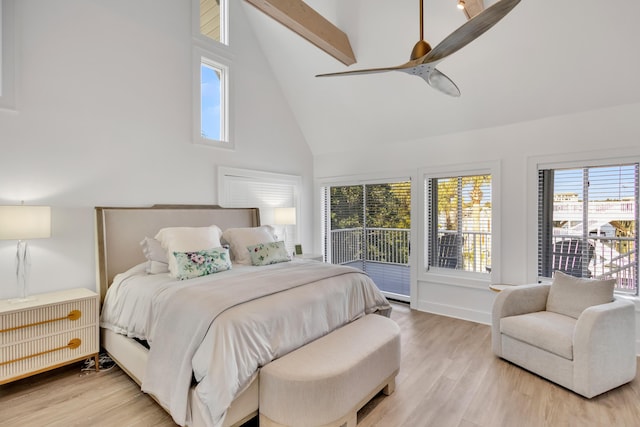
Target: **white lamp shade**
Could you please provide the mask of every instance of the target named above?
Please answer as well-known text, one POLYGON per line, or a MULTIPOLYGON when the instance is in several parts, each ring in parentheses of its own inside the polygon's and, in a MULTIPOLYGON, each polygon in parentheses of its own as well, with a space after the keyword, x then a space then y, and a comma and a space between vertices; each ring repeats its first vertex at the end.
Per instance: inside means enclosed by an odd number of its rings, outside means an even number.
POLYGON ((289 208, 275 208, 274 213, 274 225, 296 225, 296 210, 293 206, 289 208))
POLYGON ((51 208, 48 206, 29 206, 21 205, 19 206, 0 206, 0 239, 5 240, 23 240, 41 238, 47 238, 51 236, 51 208))

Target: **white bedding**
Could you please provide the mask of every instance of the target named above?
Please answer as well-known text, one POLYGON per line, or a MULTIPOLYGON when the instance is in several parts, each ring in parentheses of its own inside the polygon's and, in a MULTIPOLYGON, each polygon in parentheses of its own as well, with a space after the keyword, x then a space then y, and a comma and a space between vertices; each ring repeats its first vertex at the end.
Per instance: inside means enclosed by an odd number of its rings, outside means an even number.
POLYGON ((231 296, 231 308, 222 310, 213 323, 184 316, 195 311, 182 302, 176 306, 185 308, 181 315, 175 306, 168 308, 166 303, 180 300, 179 295, 205 289, 208 296, 198 297, 198 301, 229 299, 229 289, 234 295, 242 286, 249 290, 253 282, 258 289, 264 275, 278 274, 277 269, 298 268, 302 261, 260 267, 236 266, 229 271, 187 281, 176 281, 166 274, 146 275, 142 266, 135 267, 124 274, 117 276, 107 295, 103 309, 101 326, 129 336, 148 340, 151 345, 146 377, 143 381, 143 390, 151 392, 171 413, 175 421, 182 426, 190 422, 187 406, 187 393, 182 389, 189 386, 192 372, 197 382, 196 391, 200 399, 210 410, 211 426, 221 425, 228 407, 234 398, 251 382, 259 367, 367 313, 378 311, 388 314, 390 305, 368 277, 357 270, 351 268, 348 273, 315 281, 304 286, 282 285, 282 289, 293 286, 290 290, 265 291, 269 295, 237 305, 235 295, 231 296), (188 379, 179 368, 183 357, 188 367, 188 379), (164 348, 159 357, 154 357, 154 349, 164 348), (169 354, 174 347, 182 351, 169 354), (153 359, 161 361, 152 364, 153 359), (233 287, 224 285, 234 283, 233 287))

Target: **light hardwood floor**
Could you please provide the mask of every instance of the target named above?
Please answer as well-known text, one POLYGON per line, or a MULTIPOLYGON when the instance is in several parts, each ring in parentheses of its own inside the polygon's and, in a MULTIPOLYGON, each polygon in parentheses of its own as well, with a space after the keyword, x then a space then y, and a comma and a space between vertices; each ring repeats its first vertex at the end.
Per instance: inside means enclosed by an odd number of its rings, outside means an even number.
MULTIPOLYGON (((406 305, 394 304, 392 317, 402 328, 402 362, 395 393, 390 396, 378 395, 358 413, 358 427, 432 426, 437 427, 458 426, 462 427, 531 426, 640 426, 640 374, 631 383, 592 399, 588 400, 495 357, 490 349, 490 330, 488 326, 410 310, 406 305)), ((176 426, 167 414, 117 367, 107 372, 80 372, 79 366, 75 365, 5 385, 0 387, 0 426, 103 426, 107 427, 152 426, 176 426)), ((253 420, 247 426, 257 426, 253 420)))

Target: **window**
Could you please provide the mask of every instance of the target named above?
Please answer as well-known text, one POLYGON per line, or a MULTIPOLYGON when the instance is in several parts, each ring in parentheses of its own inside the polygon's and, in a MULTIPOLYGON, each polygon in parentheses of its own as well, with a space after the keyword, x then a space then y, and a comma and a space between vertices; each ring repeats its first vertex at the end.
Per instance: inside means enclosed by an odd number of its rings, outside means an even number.
POLYGON ((297 214, 295 224, 276 224, 276 208, 294 208, 296 213, 300 212, 299 196, 301 189, 301 177, 296 175, 290 175, 225 167, 219 167, 218 173, 219 191, 219 205, 226 207, 256 207, 260 209, 260 220, 261 224, 273 226, 279 239, 284 240, 289 254, 293 253, 295 244, 300 243, 298 228, 302 218, 301 214, 297 214))
POLYGON ((477 175, 431 176, 425 178, 426 239, 427 247, 425 263, 429 270, 433 268, 465 271, 485 274, 491 272, 492 264, 492 223, 493 219, 492 192, 492 174, 478 174, 477 175))
POLYGON ((227 26, 226 13, 226 4, 225 0, 199 0, 199 30, 201 35, 220 43, 227 44, 227 34, 226 30, 227 26))
POLYGON ((227 43, 228 13, 227 0, 193 0, 193 24, 194 30, 193 41, 193 138, 195 143, 222 148, 234 148, 231 135, 230 116, 230 97, 231 88, 230 81, 231 53, 227 43))
POLYGON ((638 237, 637 229, 638 219, 638 163, 630 163, 606 166, 558 168, 538 168, 538 275, 542 278, 550 278, 555 270, 559 270, 576 277, 599 278, 616 278, 616 292, 638 295, 638 261, 637 257, 638 237))
POLYGON ((411 221, 411 180, 399 180, 378 183, 332 186, 322 187, 323 208, 322 212, 324 251, 327 262, 353 266, 367 272, 382 291, 396 298, 407 299, 410 293, 410 283, 409 260, 411 221))
POLYGON ((15 73, 14 54, 14 41, 13 1, 7 0, 0 0, 0 108, 12 109, 15 108, 14 101, 14 77, 15 73))
POLYGON ((202 138, 207 141, 228 141, 227 130, 228 126, 227 117, 227 109, 226 95, 228 91, 227 78, 228 68, 205 57, 200 57, 200 134, 202 138))

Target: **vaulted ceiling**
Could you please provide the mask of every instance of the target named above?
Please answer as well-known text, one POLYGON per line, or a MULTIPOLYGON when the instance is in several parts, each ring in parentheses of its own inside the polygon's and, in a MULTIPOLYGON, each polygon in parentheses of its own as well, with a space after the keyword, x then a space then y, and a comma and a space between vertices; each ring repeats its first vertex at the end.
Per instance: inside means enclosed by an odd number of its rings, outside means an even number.
MULTIPOLYGON (((462 93, 461 98, 452 98, 434 90, 419 78, 397 72, 316 79, 315 74, 402 64, 408 60, 412 47, 419 38, 419 0, 306 0, 308 4, 348 35, 357 63, 348 67, 245 2, 243 7, 272 69, 313 152, 324 153, 416 140, 444 134, 463 132, 626 104, 640 102, 640 85, 637 74, 640 69, 640 56, 638 52, 640 4, 637 0, 619 0, 608 2, 590 0, 576 1, 524 0, 508 15, 484 35, 439 64, 438 68, 456 82, 462 93)), ((424 0, 425 39, 433 46, 466 21, 466 15, 456 8, 456 0, 424 0)), ((485 0, 485 6, 491 6, 496 0, 485 0)))

